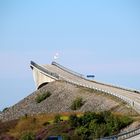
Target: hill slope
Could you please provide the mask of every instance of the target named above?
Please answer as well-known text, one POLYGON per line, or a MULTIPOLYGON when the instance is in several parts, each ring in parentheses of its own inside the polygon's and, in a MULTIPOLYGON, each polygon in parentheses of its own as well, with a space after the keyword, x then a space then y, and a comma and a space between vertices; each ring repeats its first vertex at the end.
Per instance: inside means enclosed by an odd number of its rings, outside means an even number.
POLYGON ((70 106, 71 106, 73 101, 78 97, 83 97, 81 98, 84 100, 84 104, 79 110, 75 110, 79 112, 92 111, 99 111, 110 110, 127 114, 133 113, 133 114, 137 113, 126 105, 126 104, 119 100, 113 97, 103 94, 100 93, 96 91, 85 88, 67 83, 63 81, 56 81, 51 83, 50 83, 41 88, 22 100, 20 102, 4 111, 0 114, 0 118, 2 121, 6 121, 16 119, 27 114, 32 115, 34 114, 47 113, 70 112, 73 111, 70 106), (36 98, 43 93, 49 91, 51 94, 51 96, 39 103, 37 103, 36 98))

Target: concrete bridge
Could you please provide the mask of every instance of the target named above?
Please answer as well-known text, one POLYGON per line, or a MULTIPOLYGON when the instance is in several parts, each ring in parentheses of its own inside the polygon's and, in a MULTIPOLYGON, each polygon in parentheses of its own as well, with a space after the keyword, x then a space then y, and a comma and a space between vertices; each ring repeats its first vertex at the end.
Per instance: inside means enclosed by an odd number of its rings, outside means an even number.
POLYGON ((39 65, 32 61, 31 62, 30 68, 31 67, 32 68, 34 81, 35 81, 36 88, 38 89, 44 85, 50 82, 52 82, 56 80, 59 80, 59 77, 57 73, 52 72, 48 70, 46 70, 48 69, 42 66, 39 66, 39 65))
MULTIPOLYGON (((129 89, 124 88, 107 84, 98 82, 96 81, 92 81, 87 79, 82 75, 67 68, 55 62, 52 62, 52 64, 44 65, 39 65, 32 61, 30 65, 33 71, 33 75, 36 86, 37 89, 43 86, 43 85, 56 80, 64 80, 72 84, 73 84, 85 87, 99 91, 103 93, 111 95, 116 97, 124 101, 125 102, 139 113, 140 113, 140 92, 135 90, 129 89)), ((137 132, 140 134, 140 131, 137 132)), ((140 136, 139 139, 140 140, 140 136)))
POLYGON ((52 62, 52 64, 43 65, 39 65, 32 61, 30 65, 33 71, 33 75, 36 86, 37 89, 44 85, 50 82, 57 80, 64 80, 70 83, 81 86, 89 88, 106 93, 121 99, 128 104, 138 112, 140 113, 140 92, 135 90, 129 89, 124 88, 107 84, 98 82, 96 81, 92 81, 87 79, 82 75, 67 68, 55 62, 52 62))

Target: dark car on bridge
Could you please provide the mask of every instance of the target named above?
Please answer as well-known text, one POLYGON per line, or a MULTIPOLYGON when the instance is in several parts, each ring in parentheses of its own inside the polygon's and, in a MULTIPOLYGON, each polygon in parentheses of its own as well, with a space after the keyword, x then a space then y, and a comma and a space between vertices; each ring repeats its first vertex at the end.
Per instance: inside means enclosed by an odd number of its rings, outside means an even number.
POLYGON ((94 75, 87 75, 87 78, 94 78, 96 76, 94 75))

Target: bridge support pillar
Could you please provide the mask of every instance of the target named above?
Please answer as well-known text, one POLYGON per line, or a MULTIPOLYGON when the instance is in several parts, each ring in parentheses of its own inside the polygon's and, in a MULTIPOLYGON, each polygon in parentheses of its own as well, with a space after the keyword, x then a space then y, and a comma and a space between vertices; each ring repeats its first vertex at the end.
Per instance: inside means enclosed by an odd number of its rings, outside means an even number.
POLYGON ((43 85, 48 83, 51 82, 55 81, 56 79, 51 77, 48 75, 42 72, 36 68, 34 67, 32 67, 33 74, 33 78, 35 83, 36 89, 40 89, 38 88, 42 87, 42 83, 43 85))

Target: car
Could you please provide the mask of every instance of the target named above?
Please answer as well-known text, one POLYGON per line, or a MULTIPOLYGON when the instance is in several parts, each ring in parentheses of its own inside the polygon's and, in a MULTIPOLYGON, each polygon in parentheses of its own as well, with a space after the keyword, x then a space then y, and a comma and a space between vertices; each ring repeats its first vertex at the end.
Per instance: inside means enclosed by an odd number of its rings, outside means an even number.
POLYGON ((87 75, 87 78, 94 78, 96 76, 94 75, 87 75))

